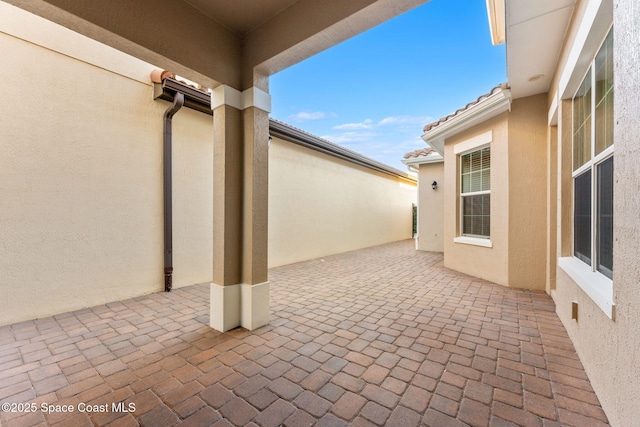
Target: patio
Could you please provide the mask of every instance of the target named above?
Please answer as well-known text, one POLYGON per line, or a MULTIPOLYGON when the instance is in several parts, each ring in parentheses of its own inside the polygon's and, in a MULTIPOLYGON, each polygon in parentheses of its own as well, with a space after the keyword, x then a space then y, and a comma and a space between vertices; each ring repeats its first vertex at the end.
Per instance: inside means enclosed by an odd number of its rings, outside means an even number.
POLYGON ((414 251, 413 241, 404 241, 271 269, 271 324, 252 332, 240 328, 221 335, 208 327, 209 285, 198 285, 17 324, 0 327, 0 401, 25 405, 3 408, 0 418, 2 426, 63 425, 157 426, 180 425, 338 426, 342 425, 437 426, 600 426, 609 425, 579 360, 547 294, 505 288, 443 268, 441 254, 414 251))

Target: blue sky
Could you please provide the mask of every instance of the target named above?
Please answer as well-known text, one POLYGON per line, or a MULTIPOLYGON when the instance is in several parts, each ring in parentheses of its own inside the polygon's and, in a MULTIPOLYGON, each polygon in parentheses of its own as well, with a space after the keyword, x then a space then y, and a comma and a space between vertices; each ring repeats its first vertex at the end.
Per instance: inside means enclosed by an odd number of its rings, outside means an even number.
POLYGON ((272 76, 270 82, 270 92, 272 96, 272 117, 399 169, 407 170, 400 160, 405 153, 426 146, 420 138, 425 125, 462 107, 506 80, 504 45, 492 46, 484 0, 432 0, 423 5, 272 76))

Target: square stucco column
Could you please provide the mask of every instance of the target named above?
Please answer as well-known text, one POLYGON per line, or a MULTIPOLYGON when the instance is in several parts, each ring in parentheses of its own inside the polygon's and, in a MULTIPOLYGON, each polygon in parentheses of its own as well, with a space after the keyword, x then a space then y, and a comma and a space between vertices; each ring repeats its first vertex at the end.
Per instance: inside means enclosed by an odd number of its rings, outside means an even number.
POLYGON ((213 280, 210 291, 210 327, 223 332, 241 326, 250 330, 266 325, 269 321, 269 287, 267 271, 268 189, 268 113, 270 109, 270 98, 268 94, 254 87, 241 92, 224 85, 215 89, 212 98, 214 124, 213 251, 213 280))

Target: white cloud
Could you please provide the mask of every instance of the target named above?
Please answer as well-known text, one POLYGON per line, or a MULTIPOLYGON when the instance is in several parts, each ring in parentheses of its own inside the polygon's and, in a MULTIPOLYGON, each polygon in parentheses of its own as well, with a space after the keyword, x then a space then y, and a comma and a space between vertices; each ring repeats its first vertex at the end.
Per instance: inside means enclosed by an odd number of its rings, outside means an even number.
POLYGON ((366 119, 361 122, 351 123, 347 123, 335 126, 331 129, 340 130, 356 130, 373 129, 385 126, 398 126, 415 125, 420 128, 425 125, 434 121, 433 117, 427 116, 390 116, 376 122, 370 119, 366 119))
POLYGON ((360 122, 345 123, 331 128, 337 132, 321 136, 322 138, 341 145, 366 156, 377 160, 401 170, 407 168, 401 162, 404 154, 427 146, 420 137, 424 125, 433 122, 433 118, 429 116, 399 116, 387 116, 380 120, 367 119, 360 122))
POLYGON ((300 112, 289 116, 288 119, 294 121, 299 122, 322 119, 327 117, 327 113, 319 111, 317 112, 300 112))
POLYGON ((352 131, 350 132, 346 132, 339 134, 331 135, 327 135, 320 137, 334 143, 338 144, 342 144, 346 143, 367 141, 378 135, 373 132, 356 132, 352 131))
POLYGON ((389 116, 379 121, 378 124, 380 126, 398 124, 406 124, 425 125, 434 121, 433 117, 427 116, 389 116))
POLYGON ((367 129, 371 129, 375 126, 372 120, 371 119, 367 119, 363 121, 358 123, 348 123, 332 127, 334 128, 332 129, 339 130, 352 130, 367 129))

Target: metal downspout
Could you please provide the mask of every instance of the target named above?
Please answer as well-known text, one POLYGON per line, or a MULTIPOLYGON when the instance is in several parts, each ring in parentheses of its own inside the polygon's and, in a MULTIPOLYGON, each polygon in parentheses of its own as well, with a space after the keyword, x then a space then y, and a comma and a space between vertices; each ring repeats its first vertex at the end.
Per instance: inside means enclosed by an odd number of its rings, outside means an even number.
POLYGON ((164 263, 165 291, 169 293, 172 289, 173 258, 172 253, 173 248, 172 241, 172 118, 180 109, 184 103, 184 95, 177 91, 174 96, 173 103, 164 113, 163 157, 164 205, 164 263))

